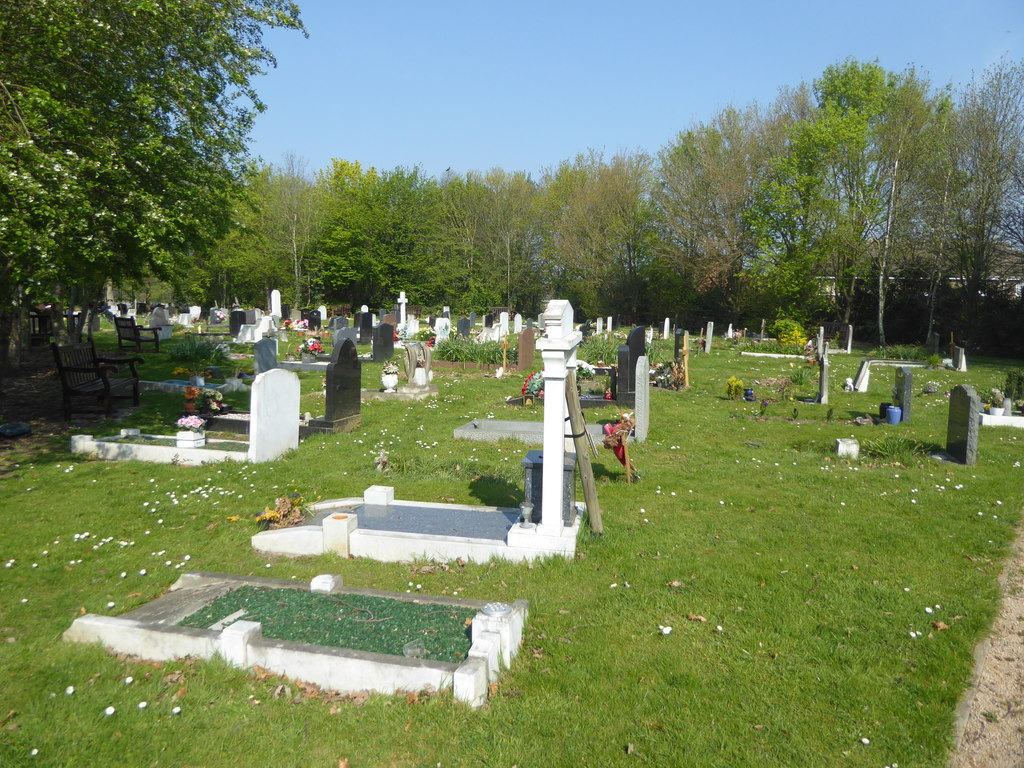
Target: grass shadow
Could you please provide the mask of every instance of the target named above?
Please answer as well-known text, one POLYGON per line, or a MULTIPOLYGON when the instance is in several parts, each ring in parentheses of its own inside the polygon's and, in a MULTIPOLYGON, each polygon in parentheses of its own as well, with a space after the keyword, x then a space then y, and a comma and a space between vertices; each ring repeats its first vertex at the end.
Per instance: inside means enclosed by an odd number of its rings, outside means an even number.
POLYGON ((470 495, 478 500, 481 504, 500 507, 517 507, 522 500, 524 495, 523 490, 507 480, 491 476, 480 476, 470 481, 470 495))

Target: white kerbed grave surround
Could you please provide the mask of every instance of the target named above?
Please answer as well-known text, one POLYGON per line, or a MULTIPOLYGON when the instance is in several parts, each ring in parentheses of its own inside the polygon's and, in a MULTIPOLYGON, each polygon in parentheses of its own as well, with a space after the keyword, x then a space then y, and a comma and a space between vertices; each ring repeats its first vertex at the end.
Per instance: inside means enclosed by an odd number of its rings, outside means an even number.
POLYGON ((219 621, 206 630, 174 625, 215 599, 241 586, 296 589, 302 586, 293 581, 198 572, 183 574, 164 596, 120 617, 87 614, 76 619, 62 637, 67 642, 100 643, 111 651, 158 662, 194 656, 210 660, 215 655, 240 668, 260 667, 285 677, 311 683, 328 690, 350 693, 366 690, 389 694, 401 691, 451 690, 455 698, 477 708, 486 702, 490 683, 497 680, 502 668, 508 668, 520 649, 528 613, 528 602, 520 599, 511 604, 346 588, 340 576, 326 574, 315 577, 308 587, 313 591, 374 596, 410 602, 478 609, 471 626, 471 645, 465 661, 459 664, 264 638, 259 623, 235 616, 219 621))
POLYGON ((86 434, 71 436, 70 447, 72 453, 107 460, 125 461, 130 460, 154 463, 174 463, 190 466, 227 461, 245 462, 249 459, 246 451, 218 449, 217 445, 244 444, 240 441, 207 439, 207 445, 203 448, 180 448, 173 445, 153 445, 122 443, 116 441, 124 437, 133 436, 153 437, 174 440, 174 435, 142 435, 139 429, 122 429, 118 436, 97 438, 86 434))
POLYGON ((560 536, 536 536, 536 529, 523 529, 515 523, 503 539, 360 528, 357 510, 361 504, 381 505, 413 509, 431 508, 460 511, 469 514, 496 514, 505 510, 495 507, 395 500, 391 487, 371 486, 362 496, 327 500, 310 505, 315 518, 306 524, 258 532, 251 537, 251 546, 261 554, 292 557, 308 557, 332 553, 344 558, 363 557, 381 562, 412 562, 418 560, 448 561, 459 559, 481 563, 496 559, 518 562, 530 562, 550 556, 573 556, 580 523, 578 515, 572 527, 565 527, 565 534, 560 536))
POLYGON ((979 415, 980 426, 1005 426, 1024 429, 1024 415, 996 415, 982 412, 979 415))
POLYGON ((854 380, 854 387, 855 391, 864 393, 868 391, 870 380, 870 371, 873 366, 904 367, 927 367, 929 363, 921 361, 898 360, 882 359, 873 359, 869 358, 862 361, 854 380))

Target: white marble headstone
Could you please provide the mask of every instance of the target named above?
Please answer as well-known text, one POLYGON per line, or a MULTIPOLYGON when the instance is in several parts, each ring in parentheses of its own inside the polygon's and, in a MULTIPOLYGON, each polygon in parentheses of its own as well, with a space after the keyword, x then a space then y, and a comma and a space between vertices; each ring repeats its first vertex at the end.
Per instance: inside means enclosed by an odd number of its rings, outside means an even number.
POLYGON ((279 318, 282 316, 281 295, 280 291, 276 289, 271 291, 270 298, 270 314, 279 318))
POLYGON ((298 447, 299 427, 300 389, 299 379, 293 372, 281 369, 275 369, 257 375, 252 384, 250 410, 250 425, 248 459, 253 462, 270 461, 298 447))

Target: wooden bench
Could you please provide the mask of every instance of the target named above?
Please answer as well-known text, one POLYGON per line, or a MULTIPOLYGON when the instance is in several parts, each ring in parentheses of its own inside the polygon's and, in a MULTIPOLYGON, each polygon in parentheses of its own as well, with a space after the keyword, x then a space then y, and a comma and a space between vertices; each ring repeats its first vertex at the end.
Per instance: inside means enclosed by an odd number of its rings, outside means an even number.
POLYGON ((114 317, 114 323, 118 338, 118 346, 121 350, 126 344, 131 346, 136 352, 142 352, 142 343, 154 343, 154 351, 159 351, 159 329, 137 326, 133 317, 114 317))
POLYGON ((135 406, 139 406, 139 378, 135 364, 143 362, 143 358, 107 358, 97 356, 93 343, 62 346, 51 344, 59 377, 62 385, 64 419, 70 419, 73 398, 92 398, 103 406, 105 415, 110 419, 113 411, 113 398, 131 397, 135 406), (123 365, 128 367, 131 376, 113 377, 123 365))

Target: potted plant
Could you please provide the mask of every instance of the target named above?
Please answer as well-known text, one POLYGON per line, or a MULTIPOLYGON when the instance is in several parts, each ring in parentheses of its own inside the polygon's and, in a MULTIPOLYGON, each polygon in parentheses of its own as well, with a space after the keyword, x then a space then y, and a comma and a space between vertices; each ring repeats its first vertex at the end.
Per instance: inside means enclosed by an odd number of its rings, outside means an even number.
POLYGON ((397 362, 390 360, 385 362, 382 369, 381 382, 385 392, 394 392, 398 382, 399 374, 399 368, 397 362))
POLYGON ((991 389, 989 400, 988 408, 990 415, 1004 415, 1004 406, 1005 398, 1001 389, 996 387, 991 389))
POLYGON ((202 413, 209 413, 214 414, 222 412, 224 409, 222 393, 218 390, 214 389, 201 389, 199 396, 199 408, 202 413))
POLYGON ((310 336, 302 341, 298 349, 300 356, 303 362, 314 362, 317 356, 323 352, 323 346, 319 338, 315 336, 310 336))
POLYGON ((192 414, 180 417, 176 423, 178 430, 176 437, 176 443, 177 447, 187 448, 202 447, 205 443, 205 428, 206 420, 195 414, 192 414))
POLYGON ((200 394, 200 388, 190 385, 184 388, 184 397, 185 401, 184 406, 185 413, 193 413, 196 409, 196 401, 200 394))

